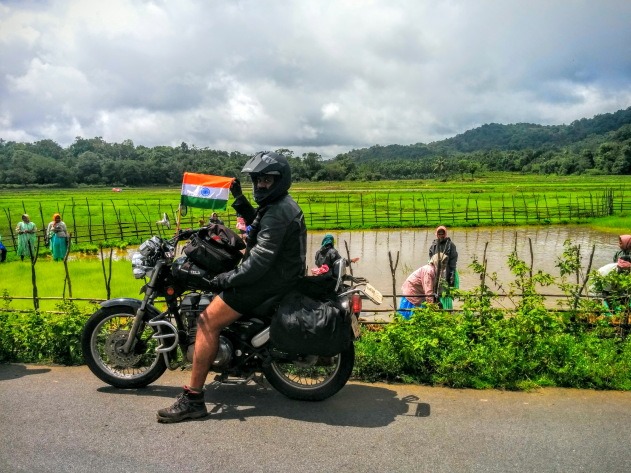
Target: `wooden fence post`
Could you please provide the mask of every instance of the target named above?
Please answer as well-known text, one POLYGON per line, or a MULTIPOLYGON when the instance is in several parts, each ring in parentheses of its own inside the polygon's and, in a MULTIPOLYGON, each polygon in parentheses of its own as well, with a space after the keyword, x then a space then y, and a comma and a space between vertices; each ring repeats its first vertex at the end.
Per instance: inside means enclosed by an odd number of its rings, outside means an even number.
POLYGON ((70 251, 71 242, 72 238, 72 234, 68 235, 66 252, 64 256, 63 261, 65 273, 64 285, 62 297, 65 299, 65 295, 66 285, 67 285, 69 293, 69 297, 71 298, 73 297, 72 290, 71 280, 67 262, 70 251))
POLYGON ((469 203, 470 195, 467 195, 467 198, 465 206, 465 222, 468 222, 469 219, 468 216, 469 203))
POLYGON ((352 225, 351 210, 350 195, 347 195, 347 210, 349 226, 352 225))
POLYGON ((34 309, 37 311, 39 310, 39 302, 37 282, 35 267, 38 258, 39 250, 39 238, 38 236, 36 248, 33 250, 32 245, 30 240, 27 241, 30 256, 31 266, 32 289, 32 293, 34 309))
POLYGON ((392 279, 392 286, 393 308, 396 312, 397 309, 396 296, 397 291, 396 288, 396 269, 398 265, 399 261, 399 250, 397 253, 396 261, 393 266, 392 253, 388 251, 389 262, 392 279))
POLYGON ((490 214, 491 222, 494 223, 493 210, 493 208, 491 196, 489 196, 489 204, 490 214))
POLYGON ((104 204, 102 201, 101 205, 102 215, 102 226, 103 230, 104 240, 106 240, 108 239, 107 234, 107 228, 105 222, 105 217, 104 204))
POLYGON ((75 211, 75 204, 74 197, 71 197, 72 206, 71 207, 71 213, 73 220, 73 231, 70 235, 74 234, 75 236, 75 244, 78 243, 77 238, 76 214, 75 211))
POLYGON ((88 230, 89 240, 91 244, 93 242, 92 229, 92 218, 91 211, 88 199, 86 198, 86 202, 88 218, 88 230))
POLYGON ((361 215, 362 227, 363 227, 365 222, 364 215, 363 195, 364 194, 360 194, 360 201, 361 215))

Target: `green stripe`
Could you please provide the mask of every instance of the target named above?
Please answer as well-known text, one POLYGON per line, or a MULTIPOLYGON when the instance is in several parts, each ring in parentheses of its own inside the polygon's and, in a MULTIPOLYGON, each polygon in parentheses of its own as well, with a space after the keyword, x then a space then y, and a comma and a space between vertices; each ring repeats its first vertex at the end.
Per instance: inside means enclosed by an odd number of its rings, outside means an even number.
POLYGON ((227 201, 220 199, 210 199, 181 195, 181 204, 191 207, 208 209, 217 210, 226 210, 227 206, 227 201))

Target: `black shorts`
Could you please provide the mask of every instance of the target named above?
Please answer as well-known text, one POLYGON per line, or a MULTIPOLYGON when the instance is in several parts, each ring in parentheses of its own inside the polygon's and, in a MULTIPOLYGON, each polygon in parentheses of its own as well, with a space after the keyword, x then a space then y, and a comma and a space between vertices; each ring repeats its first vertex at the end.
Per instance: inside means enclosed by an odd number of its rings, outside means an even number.
POLYGON ((247 316, 249 312, 261 305, 264 302, 280 294, 287 293, 292 287, 279 287, 272 290, 268 287, 250 286, 243 286, 225 289, 219 296, 227 305, 240 314, 247 316))

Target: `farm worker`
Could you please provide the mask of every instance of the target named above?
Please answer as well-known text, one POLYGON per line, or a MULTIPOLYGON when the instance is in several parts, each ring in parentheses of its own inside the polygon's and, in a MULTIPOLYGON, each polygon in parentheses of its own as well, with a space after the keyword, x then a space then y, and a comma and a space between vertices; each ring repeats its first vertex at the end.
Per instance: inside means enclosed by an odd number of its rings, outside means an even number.
POLYGON ((230 190, 235 200, 232 206, 251 227, 243 261, 237 268, 220 274, 210 281, 209 286, 217 295, 199 317, 189 384, 170 407, 157 411, 157 422, 173 423, 192 418, 199 418, 207 415, 203 389, 209 371, 218 351, 220 333, 223 328, 231 324, 273 296, 284 294, 293 289, 300 278, 304 275, 306 264, 307 231, 302 210, 288 193, 291 183, 291 170, 286 157, 272 151, 261 151, 250 158, 242 169, 242 173, 249 173, 253 187, 253 195, 258 208, 254 208, 243 194, 239 180, 232 181, 230 190))
POLYGON ((434 254, 439 253, 444 253, 448 258, 446 263, 437 268, 439 276, 435 281, 435 292, 439 294, 442 307, 446 309, 453 309, 453 301, 451 297, 442 297, 441 280, 445 280, 450 287, 459 288, 459 278, 457 268, 458 255, 456 246, 448 236, 446 227, 441 225, 436 229, 435 234, 436 238, 432 243, 429 249, 429 258, 431 259, 434 254))
POLYGON ((619 235, 619 248, 621 249, 616 252, 613 258, 613 262, 617 262, 623 256, 631 256, 631 235, 619 235))
POLYGON ((0 234, 0 262, 4 262, 6 260, 6 256, 7 252, 6 248, 2 242, 2 238, 0 234))
POLYGON ((31 259, 34 257, 36 249, 36 244, 37 238, 36 233, 37 229, 35 224, 31 222, 28 214, 22 214, 22 221, 17 224, 16 231, 18 234, 18 240, 17 253, 23 262, 26 255, 31 259))
POLYGON ((440 253, 435 253, 428 263, 422 266, 408 276, 401 289, 403 295, 401 299, 398 311, 406 320, 411 317, 411 309, 415 307, 424 307, 426 303, 432 303, 436 302, 435 282, 438 277, 438 272, 437 267, 445 265, 448 258, 446 254, 440 253))
POLYGON ((49 243, 53 258, 54 261, 59 261, 63 260, 67 252, 68 246, 68 236, 66 224, 62 221, 59 213, 55 213, 52 218, 54 219, 48 224, 46 235, 47 240, 49 243))
POLYGON ((209 224, 219 224, 223 225, 223 221, 220 219, 219 218, 217 213, 216 212, 212 212, 211 216, 209 219, 209 224))
POLYGON ((432 243, 429 249, 429 258, 431 259, 434 254, 441 253, 447 255, 448 259, 446 266, 443 269, 444 276, 450 286, 455 288, 456 276, 456 271, 458 256, 456 245, 452 242, 451 238, 447 236, 447 230, 445 226, 438 226, 435 232, 436 239, 432 243))
MULTIPOLYGON (((616 279, 606 279, 600 283, 593 285, 591 290, 595 293, 600 295, 603 297, 605 306, 609 309, 613 309, 620 304, 615 300, 620 298, 621 288, 617 287, 618 283, 616 279)), ((612 273, 627 274, 631 271, 631 255, 626 255, 622 254, 616 262, 605 265, 598 269, 597 271, 600 276, 606 278, 612 273)))
MULTIPOLYGON (((311 273, 314 275, 321 275, 325 274, 337 278, 338 275, 334 263, 341 259, 339 252, 335 249, 334 245, 335 241, 334 236, 330 234, 326 234, 322 240, 321 247, 316 251, 315 258, 315 263, 316 267, 311 269, 311 273), (322 269, 326 267, 326 271, 322 269)), ((351 258, 351 262, 357 262, 360 258, 351 258)))
POLYGON ((245 239, 247 235, 247 225, 244 218, 238 213, 237 212, 236 223, 236 227, 238 230, 239 235, 240 234, 241 238, 245 240, 245 239))

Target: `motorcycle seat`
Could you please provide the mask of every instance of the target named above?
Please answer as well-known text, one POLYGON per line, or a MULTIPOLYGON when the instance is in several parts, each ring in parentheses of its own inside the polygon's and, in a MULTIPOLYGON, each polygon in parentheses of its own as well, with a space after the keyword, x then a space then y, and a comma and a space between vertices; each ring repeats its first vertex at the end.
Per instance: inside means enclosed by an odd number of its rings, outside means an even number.
POLYGON ((269 298, 254 309, 250 311, 248 315, 255 316, 263 317, 267 316, 271 316, 274 311, 281 300, 286 294, 282 293, 269 298))

